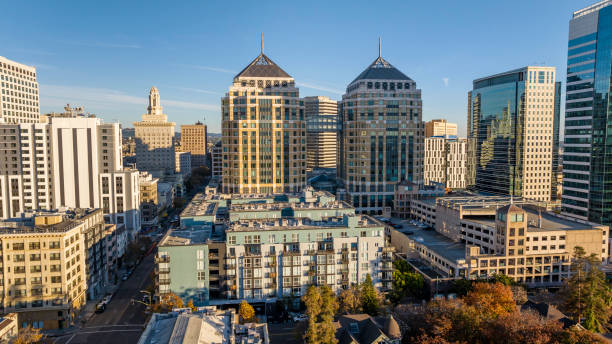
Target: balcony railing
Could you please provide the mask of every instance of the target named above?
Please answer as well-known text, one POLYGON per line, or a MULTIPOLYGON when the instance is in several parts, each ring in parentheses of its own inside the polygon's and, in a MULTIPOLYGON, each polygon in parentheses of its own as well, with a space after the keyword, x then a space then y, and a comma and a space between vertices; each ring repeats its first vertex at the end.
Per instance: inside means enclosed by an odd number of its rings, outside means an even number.
POLYGON ((156 263, 169 263, 170 261, 170 257, 168 256, 164 256, 160 257, 156 257, 155 260, 156 263))
POLYGON ((158 284, 161 285, 169 285, 170 283, 170 279, 159 279, 158 284))

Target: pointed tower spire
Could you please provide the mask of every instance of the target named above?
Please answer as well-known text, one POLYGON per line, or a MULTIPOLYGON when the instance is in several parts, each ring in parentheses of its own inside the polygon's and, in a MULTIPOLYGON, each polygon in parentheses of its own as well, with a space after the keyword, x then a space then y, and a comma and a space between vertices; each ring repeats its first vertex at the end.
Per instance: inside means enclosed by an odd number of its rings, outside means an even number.
POLYGON ((379 35, 379 54, 378 56, 380 59, 381 55, 381 38, 379 35))
POLYGON ((261 33, 261 53, 263 56, 264 52, 264 44, 263 33, 261 33))

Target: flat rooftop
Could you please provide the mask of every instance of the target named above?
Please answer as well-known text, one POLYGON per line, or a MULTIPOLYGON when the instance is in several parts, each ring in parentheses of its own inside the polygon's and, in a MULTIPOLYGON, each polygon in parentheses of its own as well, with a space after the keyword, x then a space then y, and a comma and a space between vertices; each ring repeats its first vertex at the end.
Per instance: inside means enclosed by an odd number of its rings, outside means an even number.
POLYGON ((304 209, 348 209, 352 208, 349 204, 343 201, 323 202, 315 201, 317 202, 291 202, 269 203, 250 203, 234 204, 230 206, 230 212, 268 211, 275 210, 280 210, 288 208, 297 209, 295 210, 304 209))
POLYGON ((451 261, 456 261, 465 259, 466 249, 466 245, 460 242, 456 242, 448 238, 432 229, 430 230, 426 230, 416 226, 405 225, 403 229, 397 230, 416 242, 422 244, 440 256, 451 261))
POLYGON ((198 244, 202 244, 206 243, 210 238, 211 240, 212 233, 210 228, 204 227, 195 226, 188 229, 173 229, 169 230, 159 243, 159 246, 184 246, 198 244))
MULTIPOLYGON (((521 207, 527 214, 528 232, 540 232, 562 230, 588 230, 596 228, 599 228, 599 225, 589 222, 571 218, 549 212, 542 211, 541 213, 529 206, 521 207), (540 213, 541 215, 541 222, 539 219, 540 213)), ((465 220, 481 224, 493 228, 495 227, 495 219, 490 217, 480 216, 469 216, 464 218, 465 220)))
POLYGON ((350 223, 351 216, 356 218, 355 224, 355 228, 380 227, 384 228, 384 224, 368 216, 362 215, 353 215, 348 217, 349 221, 345 221, 343 217, 328 217, 321 220, 312 220, 308 218, 255 219, 248 219, 236 221, 231 224, 227 231, 232 232, 264 230, 272 231, 277 230, 306 230, 332 228, 351 228, 350 223))

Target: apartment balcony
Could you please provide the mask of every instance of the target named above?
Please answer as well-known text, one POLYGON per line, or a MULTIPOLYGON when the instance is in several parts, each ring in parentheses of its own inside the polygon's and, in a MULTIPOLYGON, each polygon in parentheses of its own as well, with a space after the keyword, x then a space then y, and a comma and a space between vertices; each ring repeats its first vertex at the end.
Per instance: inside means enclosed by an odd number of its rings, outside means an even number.
POLYGON ((393 264, 390 262, 384 262, 381 266, 381 270, 384 271, 393 271, 394 269, 393 264))
POLYGON ((310 249, 308 250, 306 250, 305 253, 307 255, 316 255, 316 250, 310 249))
POLYGON ((170 261, 170 257, 168 256, 164 256, 160 257, 156 257, 155 260, 156 263, 169 263, 170 261))
POLYGON ((295 251, 291 251, 287 250, 289 251, 283 251, 283 255, 292 256, 300 256, 301 254, 301 252, 299 250, 295 251))
POLYGON ((225 264, 224 267, 226 270, 231 269, 235 269, 236 267, 236 265, 234 264, 225 264))
POLYGON ((159 279, 158 282, 159 285, 169 285, 170 283, 170 279, 159 279))
POLYGON ((270 268, 275 267, 277 267, 277 263, 274 259, 274 261, 269 262, 265 265, 270 268))
POLYGON ((156 268, 156 273, 159 274, 166 274, 170 273, 170 269, 168 268, 158 268, 157 270, 156 268))

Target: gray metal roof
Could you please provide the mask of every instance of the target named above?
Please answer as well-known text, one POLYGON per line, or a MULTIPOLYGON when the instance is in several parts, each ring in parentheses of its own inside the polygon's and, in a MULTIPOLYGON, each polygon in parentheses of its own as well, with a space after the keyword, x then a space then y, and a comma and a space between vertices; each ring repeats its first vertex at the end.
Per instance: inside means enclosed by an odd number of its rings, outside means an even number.
POLYGON ((249 77, 286 78, 291 78, 291 76, 282 69, 268 57, 262 53, 257 57, 251 63, 235 76, 235 78, 245 77, 249 77))
POLYGON ((370 79, 375 80, 407 80, 411 81, 413 80, 397 69, 384 59, 380 55, 373 63, 354 79, 351 83, 360 80, 370 79))

